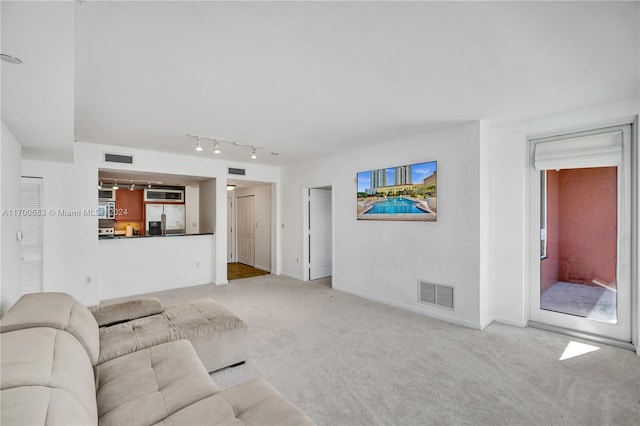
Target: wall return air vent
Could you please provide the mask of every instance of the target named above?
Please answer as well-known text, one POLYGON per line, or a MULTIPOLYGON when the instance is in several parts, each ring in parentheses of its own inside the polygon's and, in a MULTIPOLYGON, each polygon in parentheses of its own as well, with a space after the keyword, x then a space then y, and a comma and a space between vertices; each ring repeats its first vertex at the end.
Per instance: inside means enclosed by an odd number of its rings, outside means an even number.
POLYGON ((418 280, 418 300, 419 302, 444 308, 452 310, 455 310, 454 305, 454 287, 446 285, 432 283, 420 280, 418 280))
POLYGON ((125 164, 134 165, 134 159, 133 155, 111 153, 103 152, 103 162, 108 163, 112 163, 125 164))
POLYGON ((244 176, 246 173, 246 169, 234 168, 229 167, 228 170, 228 174, 233 175, 239 175, 244 176))

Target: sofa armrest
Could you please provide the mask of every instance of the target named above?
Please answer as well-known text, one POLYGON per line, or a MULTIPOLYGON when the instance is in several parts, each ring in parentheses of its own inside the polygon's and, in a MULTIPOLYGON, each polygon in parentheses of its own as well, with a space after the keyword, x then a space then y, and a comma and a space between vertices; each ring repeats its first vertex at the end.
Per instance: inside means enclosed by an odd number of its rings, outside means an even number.
POLYGON ((144 317, 160 313, 164 311, 164 306, 158 298, 152 297, 144 297, 124 302, 111 304, 99 305, 89 307, 89 311, 93 314, 99 326, 104 326, 144 317))

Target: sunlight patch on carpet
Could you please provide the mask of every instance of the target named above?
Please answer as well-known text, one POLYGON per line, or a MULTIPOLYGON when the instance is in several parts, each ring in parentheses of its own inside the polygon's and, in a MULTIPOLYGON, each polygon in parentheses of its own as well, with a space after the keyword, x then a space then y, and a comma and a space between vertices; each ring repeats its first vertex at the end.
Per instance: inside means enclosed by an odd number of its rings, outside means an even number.
POLYGON ((587 344, 572 341, 568 343, 559 360, 561 361, 569 359, 599 350, 599 347, 587 344))

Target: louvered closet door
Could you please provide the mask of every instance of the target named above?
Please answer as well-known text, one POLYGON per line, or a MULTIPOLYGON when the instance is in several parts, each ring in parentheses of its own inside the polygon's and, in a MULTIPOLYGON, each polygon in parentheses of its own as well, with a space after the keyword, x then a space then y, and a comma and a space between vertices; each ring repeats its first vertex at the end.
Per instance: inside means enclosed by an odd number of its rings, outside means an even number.
POLYGON ((21 248, 21 285, 23 294, 43 291, 42 276, 42 215, 38 214, 42 208, 42 179, 23 177, 21 183, 21 206, 23 214, 21 216, 21 226, 22 238, 20 246, 21 248))

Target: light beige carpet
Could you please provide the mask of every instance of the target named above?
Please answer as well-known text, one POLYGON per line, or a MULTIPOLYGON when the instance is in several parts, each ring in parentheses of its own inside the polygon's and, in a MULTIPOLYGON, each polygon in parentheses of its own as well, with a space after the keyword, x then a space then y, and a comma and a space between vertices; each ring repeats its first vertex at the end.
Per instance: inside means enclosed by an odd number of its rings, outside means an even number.
POLYGON ((473 330, 331 290, 328 279, 307 283, 270 275, 234 281, 226 286, 205 285, 153 294, 168 302, 176 302, 201 297, 215 298, 241 316, 249 324, 250 352, 247 364, 213 373, 212 377, 223 388, 257 377, 263 377, 320 425, 441 425, 445 424, 508 425, 548 424, 569 425, 633 425, 640 419, 640 358, 632 352, 531 328, 523 329, 494 323, 482 331, 473 330), (598 350, 562 361, 558 360, 571 340, 597 346, 598 350))

